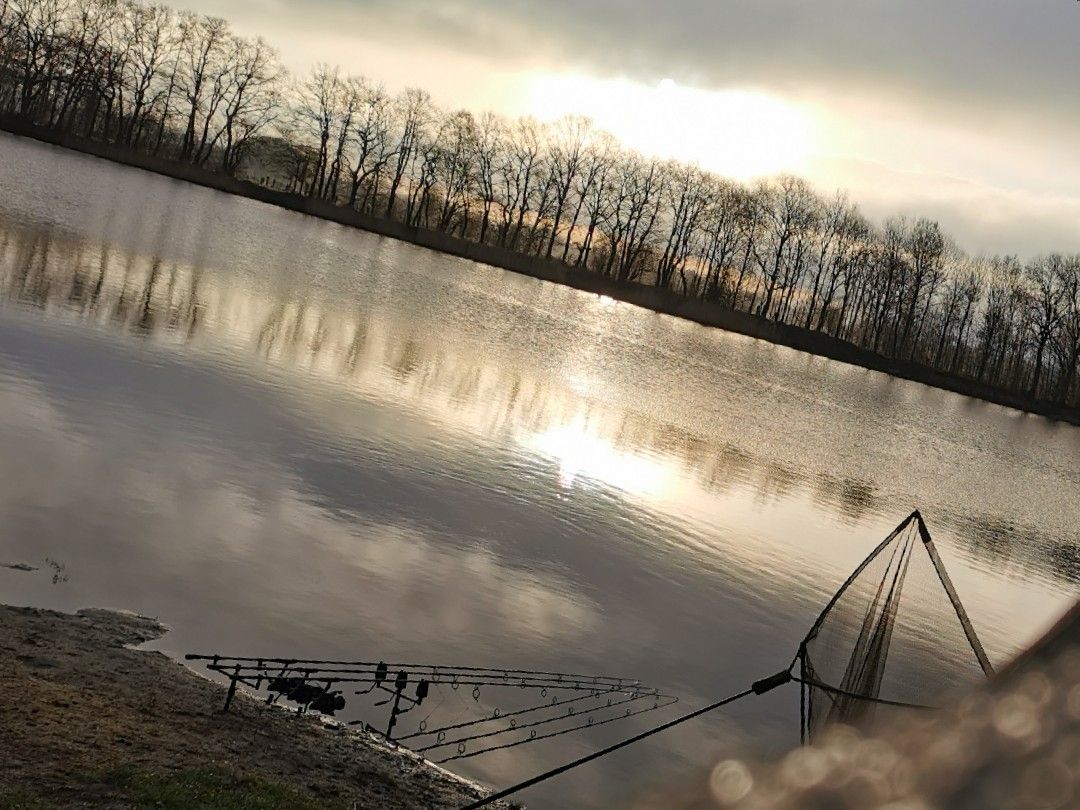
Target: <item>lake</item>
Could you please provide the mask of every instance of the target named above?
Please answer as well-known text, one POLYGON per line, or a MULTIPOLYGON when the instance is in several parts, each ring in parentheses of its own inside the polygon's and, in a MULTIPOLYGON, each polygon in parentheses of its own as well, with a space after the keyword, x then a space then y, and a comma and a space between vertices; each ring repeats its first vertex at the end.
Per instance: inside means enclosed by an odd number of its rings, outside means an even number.
MULTIPOLYGON (((729 694, 787 665, 811 622, 849 572, 911 509, 920 508, 991 660, 999 664, 1045 629, 1080 591, 1080 429, 1053 422, 245 200, 17 138, 0 137, 0 563, 28 563, 41 571, 0 570, 4 602, 66 609, 105 605, 157 616, 173 630, 153 646, 177 657, 192 652, 475 665, 632 676, 681 698, 683 710, 729 694)), ((649 791, 695 779, 724 756, 773 756, 798 742, 798 690, 789 686, 676 729, 522 794, 530 806, 625 806, 649 791)), ((504 786, 674 715, 669 711, 450 764, 464 774, 504 786)))

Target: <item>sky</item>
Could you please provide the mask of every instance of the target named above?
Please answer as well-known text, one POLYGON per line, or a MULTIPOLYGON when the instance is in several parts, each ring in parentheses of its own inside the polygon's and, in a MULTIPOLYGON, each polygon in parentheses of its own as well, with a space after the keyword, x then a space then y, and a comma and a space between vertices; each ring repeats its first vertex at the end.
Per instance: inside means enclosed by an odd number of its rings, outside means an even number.
POLYGON ((277 48, 286 66, 299 74, 324 61, 381 82, 390 90, 419 85, 445 106, 551 119, 567 113, 585 114, 640 152, 680 158, 743 181, 787 171, 805 176, 824 194, 843 188, 875 220, 894 214, 936 217, 971 253, 1080 251, 1080 5, 1070 0, 473 0, 179 0, 172 4, 226 17, 240 33, 261 35, 277 48))

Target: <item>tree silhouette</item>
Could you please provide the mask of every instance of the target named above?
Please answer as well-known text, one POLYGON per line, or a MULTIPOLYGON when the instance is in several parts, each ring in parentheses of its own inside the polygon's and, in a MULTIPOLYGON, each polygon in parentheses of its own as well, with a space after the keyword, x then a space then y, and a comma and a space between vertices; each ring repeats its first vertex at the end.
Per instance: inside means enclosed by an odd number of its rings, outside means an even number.
POLYGON ((438 108, 424 90, 412 88, 394 96, 368 80, 322 64, 301 80, 290 79, 265 41, 237 36, 224 20, 126 0, 0 0, 0 114, 59 131, 195 165, 295 193, 628 282, 637 282, 804 330, 825 334, 880 354, 1039 399, 1075 406, 1080 402, 1080 257, 1051 254, 1023 263, 1011 256, 969 257, 931 220, 894 218, 875 226, 841 193, 825 199, 801 178, 786 175, 744 186, 694 166, 635 154, 578 115, 548 123, 438 108))

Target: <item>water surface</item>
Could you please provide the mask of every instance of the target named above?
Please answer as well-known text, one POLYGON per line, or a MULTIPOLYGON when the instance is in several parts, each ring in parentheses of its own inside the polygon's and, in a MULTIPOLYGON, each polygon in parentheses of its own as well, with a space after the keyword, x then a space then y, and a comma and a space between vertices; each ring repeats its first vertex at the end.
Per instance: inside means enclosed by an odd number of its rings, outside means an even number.
MULTIPOLYGON (((808 625, 846 574, 908 511, 921 508, 992 660, 1002 662, 1047 626, 1078 594, 1080 430, 947 393, 145 173, 3 135, 0 147, 0 561, 39 564, 41 572, 0 571, 5 601, 63 608, 115 606, 157 616, 174 628, 157 646, 167 651, 427 661, 632 675, 680 696, 686 708, 728 693, 787 664, 808 625)), ((689 725, 524 794, 532 806, 608 806, 700 772, 719 757, 776 753, 797 741, 797 692, 789 688, 689 725)), ((634 718, 625 725, 461 761, 460 772, 506 785, 647 725, 634 718)))

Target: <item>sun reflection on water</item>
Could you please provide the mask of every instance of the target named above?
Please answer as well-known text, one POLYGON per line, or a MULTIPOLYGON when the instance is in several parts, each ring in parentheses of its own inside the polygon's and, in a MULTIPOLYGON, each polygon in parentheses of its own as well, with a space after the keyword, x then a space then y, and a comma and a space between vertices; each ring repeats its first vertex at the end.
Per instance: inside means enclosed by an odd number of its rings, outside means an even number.
POLYGON ((583 420, 576 419, 569 424, 555 426, 527 438, 524 443, 526 447, 551 458, 558 464, 558 482, 564 488, 569 489, 580 479, 584 478, 599 482, 623 492, 638 495, 658 496, 674 486, 678 479, 676 471, 656 460, 639 454, 620 451, 599 436, 589 431, 583 420))

